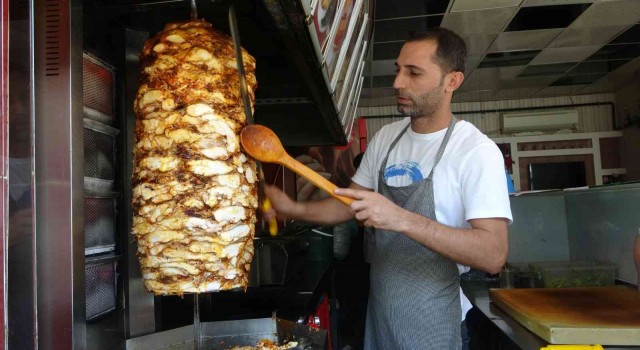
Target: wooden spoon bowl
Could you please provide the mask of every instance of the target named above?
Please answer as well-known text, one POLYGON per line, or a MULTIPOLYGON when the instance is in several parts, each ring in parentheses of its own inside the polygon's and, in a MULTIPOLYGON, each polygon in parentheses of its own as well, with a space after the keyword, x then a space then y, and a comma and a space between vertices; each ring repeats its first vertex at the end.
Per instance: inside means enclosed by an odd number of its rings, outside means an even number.
POLYGON ((258 160, 263 162, 279 164, 285 166, 299 175, 305 178, 318 187, 326 192, 334 198, 347 205, 349 205, 353 202, 352 198, 336 195, 334 192, 337 186, 303 164, 291 157, 285 150, 276 134, 270 129, 261 125, 252 124, 243 128, 240 135, 240 141, 246 153, 258 160))

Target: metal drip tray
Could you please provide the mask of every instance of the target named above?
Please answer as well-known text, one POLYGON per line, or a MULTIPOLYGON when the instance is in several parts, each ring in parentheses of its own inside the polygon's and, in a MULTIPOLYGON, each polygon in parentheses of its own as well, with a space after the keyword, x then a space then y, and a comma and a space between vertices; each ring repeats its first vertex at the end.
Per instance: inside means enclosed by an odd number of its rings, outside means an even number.
MULTIPOLYGON (((208 350, 217 350, 228 349, 238 346, 255 346, 260 339, 268 339, 283 344, 289 341, 298 341, 298 346, 292 349, 299 350, 321 350, 325 349, 326 331, 313 328, 290 321, 277 318, 253 319, 210 322, 201 322, 201 331, 202 335, 201 348, 208 350)), ((192 325, 130 339, 126 343, 126 350, 194 350, 194 330, 192 325)))

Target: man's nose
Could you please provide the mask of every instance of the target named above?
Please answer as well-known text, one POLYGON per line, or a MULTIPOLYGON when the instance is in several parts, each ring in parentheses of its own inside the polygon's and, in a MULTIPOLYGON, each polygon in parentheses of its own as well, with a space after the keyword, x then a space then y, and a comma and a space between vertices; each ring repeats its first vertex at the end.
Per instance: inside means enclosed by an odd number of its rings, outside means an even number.
POLYGON ((405 84, 405 80, 400 72, 398 72, 395 77, 394 80, 392 87, 397 90, 403 88, 405 84))

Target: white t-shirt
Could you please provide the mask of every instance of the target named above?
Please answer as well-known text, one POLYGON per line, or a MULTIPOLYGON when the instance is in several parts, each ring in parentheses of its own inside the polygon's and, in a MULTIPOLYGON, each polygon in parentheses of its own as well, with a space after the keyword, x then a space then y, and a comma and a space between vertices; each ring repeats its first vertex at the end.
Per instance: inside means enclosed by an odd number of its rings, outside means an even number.
MULTIPOLYGON (((442 157, 433 174, 436 219, 440 223, 455 228, 470 228, 469 219, 501 217, 512 221, 508 192, 505 181, 503 156, 495 143, 483 134, 472 124, 462 120, 457 122, 442 157)), ((384 173, 385 182, 391 186, 404 186, 427 178, 432 169, 436 154, 446 133, 446 129, 427 134, 414 133, 410 126, 391 152, 384 173)), ((351 180, 359 185, 378 191, 378 176, 379 170, 392 142, 410 122, 410 117, 385 126, 372 139, 357 171, 351 180)), ((461 291, 462 320, 471 306, 469 301, 461 291)), ((458 265, 459 273, 467 272, 469 267, 458 265)))

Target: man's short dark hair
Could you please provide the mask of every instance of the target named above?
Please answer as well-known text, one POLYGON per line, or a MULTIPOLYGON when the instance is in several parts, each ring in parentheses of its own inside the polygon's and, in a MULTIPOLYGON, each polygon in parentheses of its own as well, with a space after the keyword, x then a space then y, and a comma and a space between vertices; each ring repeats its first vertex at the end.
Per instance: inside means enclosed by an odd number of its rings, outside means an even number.
POLYGON ((467 55, 466 45, 463 39, 458 35, 452 31, 441 27, 434 27, 425 32, 413 33, 407 41, 408 42, 424 41, 433 40, 437 43, 436 62, 445 73, 457 71, 465 73, 464 71, 467 55))

